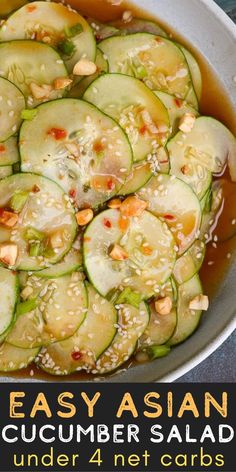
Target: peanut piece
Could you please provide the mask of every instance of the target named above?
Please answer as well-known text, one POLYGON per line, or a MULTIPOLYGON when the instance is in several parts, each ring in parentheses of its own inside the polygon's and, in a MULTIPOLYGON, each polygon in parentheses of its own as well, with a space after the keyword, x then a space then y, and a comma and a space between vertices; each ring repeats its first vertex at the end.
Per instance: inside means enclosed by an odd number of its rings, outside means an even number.
POLYGON ((91 209, 86 209, 79 211, 76 215, 77 222, 79 226, 84 226, 88 224, 93 218, 93 210, 91 209))
POLYGON ((182 132, 186 133, 190 133, 193 128, 194 124, 196 120, 196 118, 194 114, 192 113, 185 113, 181 119, 180 121, 179 128, 182 132))
POLYGON ((201 295, 198 295, 191 300, 189 304, 189 308, 190 310, 199 311, 197 310, 207 311, 209 307, 209 301, 208 296, 200 294, 201 295))
POLYGON ((9 266, 14 266, 16 262, 18 254, 18 246, 15 244, 8 243, 4 243, 0 245, 0 261, 9 266))
POLYGON ((108 207, 112 209, 119 209, 122 203, 120 199, 116 198, 113 199, 108 202, 108 207))
POLYGON ((60 77, 56 79, 55 78, 53 85, 55 90, 59 90, 64 89, 70 85, 73 81, 67 77, 60 77))
POLYGON ((30 86, 31 91, 34 98, 37 99, 49 98, 50 94, 50 93, 52 90, 52 86, 45 84, 41 86, 38 85, 34 83, 31 83, 30 86))
POLYGON ((128 259, 128 254, 120 245, 116 244, 114 244, 109 252, 109 256, 114 260, 121 261, 128 259))
POLYGON ((148 206, 147 202, 144 201, 134 196, 130 196, 123 201, 120 207, 120 210, 122 215, 127 217, 140 216, 147 207, 148 206))
POLYGON ((89 76, 95 74, 97 70, 97 68, 96 64, 91 61, 87 59, 82 59, 76 63, 73 70, 73 74, 77 76, 89 76))
POLYGON ((160 315, 166 315, 170 314, 172 307, 172 301, 170 297, 168 296, 166 297, 165 297, 156 301, 155 304, 155 308, 156 312, 160 315))

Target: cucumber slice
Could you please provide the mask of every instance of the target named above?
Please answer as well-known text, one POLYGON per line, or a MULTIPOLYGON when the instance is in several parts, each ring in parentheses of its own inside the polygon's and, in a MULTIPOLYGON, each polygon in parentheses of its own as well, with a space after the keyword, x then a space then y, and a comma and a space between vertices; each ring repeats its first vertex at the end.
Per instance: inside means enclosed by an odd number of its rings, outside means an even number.
POLYGON ((118 310, 119 318, 118 322, 119 326, 118 331, 111 345, 98 360, 95 367, 90 371, 94 374, 103 374, 111 372, 118 369, 123 364, 129 360, 136 348, 138 341, 146 328, 149 321, 149 311, 145 303, 141 303, 139 309, 127 304, 120 305, 118 310))
POLYGON ((197 97, 194 89, 192 85, 189 89, 188 93, 186 94, 185 101, 190 105, 196 110, 199 110, 199 105, 197 97))
POLYGON ((118 195, 128 195, 134 193, 144 186, 150 179, 151 178, 153 174, 151 165, 147 162, 143 163, 142 165, 142 163, 134 165, 132 171, 128 177, 125 183, 121 188, 118 193, 118 195))
POLYGON ((75 99, 63 99, 44 104, 37 108, 37 114, 33 120, 24 122, 21 129, 20 138, 21 168, 23 172, 32 171, 46 176, 57 182, 67 193, 72 194, 79 207, 97 206, 112 197, 120 189, 131 169, 132 161, 132 152, 127 138, 123 131, 114 121, 91 104, 75 99), (58 131, 63 134, 59 140, 55 133, 58 131), (37 133, 37 146, 35 146, 35 133, 37 133))
POLYGON ((64 257, 62 261, 43 270, 35 272, 34 275, 41 278, 47 278, 49 279, 56 278, 71 274, 73 272, 80 270, 82 267, 82 257, 80 244, 79 237, 75 242, 70 250, 64 257))
POLYGON ((58 185, 48 179, 32 174, 16 174, 4 179, 0 181, 0 208, 4 209, 9 208, 12 198, 22 192, 28 197, 22 209, 19 213, 17 223, 11 228, 7 228, 1 224, 0 229, 0 242, 4 243, 17 245, 18 256, 13 268, 20 270, 38 270, 43 269, 61 260, 71 247, 75 237, 77 226, 73 208, 69 201, 69 197, 66 196, 58 185), (30 248, 31 240, 29 240, 26 234, 29 230, 35 233, 32 238, 38 240, 37 234, 44 237, 44 241, 46 245, 43 254, 33 257, 30 256, 30 248), (60 235, 60 246, 50 251, 51 245, 51 237, 56 234, 60 235))
POLYGON ((28 107, 33 107, 42 102, 48 100, 62 97, 63 90, 53 90, 53 83, 56 78, 61 77, 67 77, 68 73, 62 60, 58 53, 51 47, 45 44, 32 41, 22 40, 18 41, 0 42, 0 53, 1 75, 17 86, 22 92, 27 100, 28 107), (43 99, 37 99, 32 96, 31 85, 36 84, 40 86, 47 85, 51 86, 52 90, 46 92, 43 99))
POLYGON ((96 361, 109 346, 112 342, 117 330, 116 326, 117 322, 117 313, 112 303, 100 296, 91 285, 87 284, 89 304, 86 319, 74 336, 62 342, 53 344, 42 350, 39 356, 39 366, 44 370, 54 375, 67 375, 73 372, 94 367, 96 361))
MULTIPOLYGON (((71 53, 63 56, 69 72, 72 72, 74 66, 83 56, 93 61, 96 55, 96 43, 92 31, 87 22, 83 17, 73 10, 68 8, 64 5, 53 2, 36 1, 32 4, 24 6, 11 15, 0 30, 0 41, 22 40, 27 39, 47 42, 50 46, 57 47, 62 54, 65 49, 65 41, 69 41, 71 53)), ((49 62, 45 57, 46 70, 48 73, 49 62)), ((64 73, 56 76, 53 78, 64 76, 64 73)), ((34 45, 32 47, 32 55, 34 55, 33 49, 34 45)))
POLYGON ((0 168, 3 166, 11 166, 15 164, 19 161, 19 154, 17 138, 16 137, 12 137, 5 141, 6 142, 0 144, 0 168))
POLYGON ((4 17, 8 15, 18 8, 25 4, 28 1, 26 0, 1 0, 0 5, 0 16, 4 17))
POLYGON ((24 96, 20 90, 12 83, 5 79, 0 76, 0 95, 1 111, 0 134, 0 142, 6 141, 8 139, 17 132, 22 122, 21 116, 21 112, 25 109, 25 100, 24 96))
POLYGON ((158 162, 157 149, 159 144, 164 145, 169 135, 169 119, 167 110, 159 99, 138 79, 120 74, 104 74, 97 79, 86 91, 84 95, 84 99, 92 103, 116 120, 122 127, 128 135, 133 151, 135 162, 144 160, 148 157, 153 160, 159 170, 158 162))
POLYGON ((126 34, 143 33, 149 33, 165 37, 169 37, 168 36, 167 34, 162 27, 155 22, 152 21, 139 18, 132 18, 132 20, 128 22, 124 22, 121 18, 121 20, 117 20, 110 23, 113 27, 118 28, 118 30, 121 30, 120 33, 126 35, 126 34))
POLYGON ((166 93, 164 92, 155 92, 155 93, 162 102, 167 109, 169 114, 170 122, 172 129, 172 135, 175 135, 177 133, 180 120, 182 116, 186 113, 191 113, 195 115, 196 117, 199 115, 198 111, 189 105, 186 101, 187 100, 182 100, 166 93))
POLYGON ((4 167, 0 167, 0 180, 1 180, 7 177, 12 175, 13 173, 13 171, 12 166, 2 166, 4 167))
POLYGON ((103 54, 98 48, 97 50, 97 54, 95 64, 96 62, 97 68, 97 72, 94 74, 83 79, 77 84, 72 88, 68 94, 68 97, 73 98, 82 98, 82 97, 86 90, 93 81, 104 72, 107 73, 108 71, 108 63, 105 59, 103 54))
POLYGON ((155 307, 155 302, 151 301, 149 304, 151 316, 149 322, 145 331, 139 342, 139 350, 143 350, 144 347, 154 345, 163 345, 170 339, 173 334, 175 330, 177 321, 176 302, 174 299, 174 295, 172 282, 170 279, 162 288, 161 286, 160 292, 157 298, 171 297, 173 305, 171 310, 169 314, 165 315, 161 315, 156 312, 155 307))
POLYGON ((163 219, 172 231, 179 249, 178 254, 181 255, 190 247, 196 238, 197 233, 198 234, 201 222, 201 209, 199 201, 197 197, 188 185, 173 176, 169 176, 161 174, 160 175, 151 179, 138 193, 141 198, 149 203, 149 210, 157 216, 163 219))
POLYGON ((140 292, 141 296, 148 299, 159 290, 159 285, 164 283, 170 277, 175 261, 174 239, 172 235, 165 224, 149 212, 144 211, 141 216, 130 219, 128 230, 124 233, 120 227, 121 215, 119 211, 115 210, 106 210, 95 217, 88 227, 85 232, 83 251, 84 251, 84 262, 90 281, 101 294, 105 296, 112 290, 122 287, 122 288, 129 287, 133 290, 140 292), (113 260, 109 255, 110 247, 115 244, 120 244, 128 254, 128 259, 122 261, 118 260, 113 260), (151 251, 148 252, 144 250, 147 245, 151 251))
POLYGON ((197 99, 200 101, 202 94, 202 77, 200 68, 198 63, 192 53, 184 47, 183 46, 179 44, 179 46, 184 54, 186 58, 190 71, 192 79, 194 91, 196 92, 197 99))
POLYGON ((206 243, 212 240, 214 230, 216 227, 224 206, 224 200, 222 184, 221 180, 213 182, 212 189, 212 194, 210 207, 210 211, 204 211, 203 213, 200 231, 199 239, 203 240, 206 243))
POLYGON ((16 274, 0 266, 0 297, 1 301, 0 314, 0 335, 1 337, 6 333, 13 322, 15 310, 16 301, 17 301, 19 285, 18 278, 16 274))
POLYGON ((178 293, 177 318, 177 324, 175 332, 172 338, 169 340, 168 345, 171 346, 177 345, 187 339, 196 329, 199 324, 202 312, 203 311, 195 311, 189 309, 189 303, 197 296, 203 293, 200 279, 198 275, 195 275, 194 277, 178 287, 178 293))
POLYGON ((138 33, 130 35, 108 38, 99 44, 100 49, 105 53, 108 59, 110 73, 121 73, 137 77, 144 81, 148 87, 154 90, 160 90, 172 94, 184 99, 192 85, 191 77, 186 59, 180 48, 173 42, 166 38, 147 33, 138 33))
POLYGON ((18 315, 15 323, 7 338, 7 342, 15 346, 23 348, 35 348, 68 338, 75 333, 85 318, 87 310, 87 292, 78 272, 73 274, 50 280, 44 279, 40 279, 34 276, 29 277, 25 287, 32 289, 28 303, 22 310, 27 312, 18 315))
POLYGON ((180 285, 186 282, 190 279, 197 273, 198 273, 204 261, 206 249, 206 245, 201 240, 196 240, 186 253, 177 260, 174 268, 173 275, 176 281, 180 285))
POLYGON ((11 372, 26 368, 30 364, 32 363, 38 354, 39 349, 23 349, 15 347, 5 342, 0 346, 0 371, 5 372, 11 372))

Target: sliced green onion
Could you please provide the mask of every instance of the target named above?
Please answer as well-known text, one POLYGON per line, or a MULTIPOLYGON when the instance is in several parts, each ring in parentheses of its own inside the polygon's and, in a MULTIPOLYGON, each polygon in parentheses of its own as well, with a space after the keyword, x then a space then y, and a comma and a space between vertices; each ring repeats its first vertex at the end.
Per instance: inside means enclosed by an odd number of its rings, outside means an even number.
POLYGON ((62 41, 58 44, 58 49, 64 54, 68 56, 72 56, 74 53, 76 48, 72 41, 68 39, 66 39, 62 41))
POLYGON ((30 244, 29 255, 31 257, 36 257, 42 255, 43 251, 42 245, 40 241, 36 241, 35 243, 30 244))
POLYGON ((24 120, 31 120, 37 115, 37 111, 36 109, 28 110, 30 109, 26 109, 21 112, 21 118, 24 120))
POLYGON ((157 346, 159 345, 155 345, 148 347, 146 352, 147 352, 148 355, 150 360, 155 360, 153 359, 161 358, 166 356, 170 353, 171 349, 169 346, 163 345, 157 346))
POLYGON ((23 209, 27 201, 29 193, 27 192, 22 191, 18 191, 16 192, 15 192, 10 201, 10 208, 16 213, 20 213, 23 209))
POLYGON ((144 79, 143 78, 147 77, 148 74, 146 68, 143 66, 139 66, 135 71, 136 78, 140 79, 144 79))
POLYGON ((35 297, 34 299, 28 300, 24 302, 18 304, 17 307, 16 313, 18 317, 19 316, 28 313, 32 311, 37 307, 38 303, 37 299, 35 297))
POLYGON ((135 307, 135 308, 139 308, 140 304, 142 300, 141 294, 138 293, 133 291, 128 287, 127 287, 120 293, 115 301, 115 304, 119 305, 120 304, 124 304, 126 303, 131 305, 135 307))
POLYGON ((30 241, 30 240, 43 241, 45 237, 45 234, 32 227, 30 227, 26 229, 24 236, 25 240, 30 241))
POLYGON ((70 27, 66 27, 65 29, 65 33, 68 38, 71 38, 83 32, 83 28, 81 24, 79 23, 76 24, 70 27))

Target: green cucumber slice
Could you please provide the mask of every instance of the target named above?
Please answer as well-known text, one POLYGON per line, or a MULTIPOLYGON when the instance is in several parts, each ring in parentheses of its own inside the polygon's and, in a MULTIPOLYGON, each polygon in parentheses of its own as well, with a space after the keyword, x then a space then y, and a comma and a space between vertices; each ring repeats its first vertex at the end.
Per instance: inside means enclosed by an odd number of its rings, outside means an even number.
POLYGON ((179 255, 183 254, 192 244, 196 238, 197 233, 198 234, 201 222, 201 209, 199 201, 197 197, 189 186, 174 176, 169 176, 162 174, 155 176, 138 192, 138 196, 149 203, 148 209, 157 216, 163 219, 172 231, 179 249, 178 252, 179 255))
POLYGON ((98 44, 108 59, 110 73, 120 73, 134 76, 143 80, 149 88, 166 92, 184 99, 192 85, 189 69, 184 55, 180 48, 173 42, 166 38, 147 33, 138 33, 130 35, 109 38, 98 44))
POLYGON ((113 27, 118 28, 118 30, 122 30, 118 33, 121 34, 125 34, 123 35, 138 33, 149 33, 165 37, 168 37, 167 33, 166 33, 162 27, 155 22, 149 20, 138 18, 132 18, 131 21, 127 22, 121 19, 122 20, 117 20, 110 23, 113 27))
POLYGON ((18 295, 19 283, 18 278, 16 274, 0 266, 0 297, 1 301, 0 314, 0 335, 2 340, 2 336, 6 333, 13 322, 14 319, 15 307, 17 300, 18 295))
POLYGON ((48 100, 62 97, 63 91, 53 89, 53 83, 56 78, 61 77, 67 77, 68 74, 63 61, 55 49, 45 44, 28 40, 19 40, 15 41, 4 42, 0 43, 0 53, 1 75, 17 86, 22 92, 26 98, 28 107, 33 107, 42 102, 48 100), (35 84, 40 86, 47 85, 52 87, 51 91, 44 95, 43 99, 37 99, 32 96, 31 85, 35 84))
POLYGON ((199 115, 197 110, 190 106, 186 101, 187 100, 182 100, 166 93, 162 92, 158 91, 160 92, 154 92, 163 103, 167 109, 169 114, 170 122, 172 129, 172 135, 175 135, 177 133, 180 120, 185 113, 189 113, 193 114, 197 117, 199 115))
POLYGON ((18 256, 13 268, 20 270, 32 271, 43 269, 61 260, 71 247, 75 238, 77 226, 73 208, 67 196, 59 186, 50 180, 33 174, 16 174, 0 181, 0 208, 4 209, 9 207, 12 197, 21 192, 28 193, 29 197, 18 215, 18 220, 15 226, 11 228, 7 228, 2 225, 0 227, 0 242, 3 243, 17 245, 18 256), (45 242, 57 233, 61 236, 61 246, 52 251, 52 253, 46 252, 42 255, 31 257, 29 250, 30 242, 27 238, 26 233, 33 228, 37 238, 37 233, 44 236, 45 242))
POLYGON ((176 281, 180 285, 186 282, 190 279, 197 273, 198 273, 204 261, 206 249, 206 245, 200 240, 196 240, 186 253, 177 260, 174 268, 173 275, 176 281))
POLYGON ((24 96, 20 90, 15 85, 4 78, 0 76, 0 97, 1 111, 0 134, 0 142, 5 141, 15 134, 18 130, 22 122, 21 116, 21 112, 25 109, 25 100, 24 96))
POLYGON ((147 346, 158 345, 163 345, 170 339, 173 334, 175 330, 177 321, 176 302, 174 299, 173 287, 170 279, 162 288, 161 286, 160 292, 157 298, 171 297, 173 305, 171 310, 169 314, 163 315, 158 314, 155 309, 155 301, 151 301, 149 304, 150 310, 150 319, 146 329, 144 333, 139 342, 139 350, 143 350, 143 348, 147 346))
POLYGON ((88 227, 85 232, 83 249, 84 255, 84 262, 90 281, 98 291, 100 293, 105 296, 114 289, 128 287, 135 291, 139 292, 143 298, 149 298, 159 290, 159 285, 164 283, 170 277, 175 261, 174 239, 172 235, 165 224, 149 212, 144 211, 141 216, 130 219, 129 226, 126 232, 123 232, 120 226, 121 215, 119 210, 106 210, 95 217, 88 227), (109 255, 110 247, 115 244, 121 245, 128 255, 127 260, 113 260, 109 255), (150 250, 148 254, 144 246, 148 246, 150 250))
POLYGON ((41 350, 39 357, 39 366, 44 370, 54 375, 67 375, 73 372, 94 367, 96 361, 109 346, 112 342, 117 330, 117 312, 111 302, 100 296, 90 284, 87 284, 88 296, 89 302, 87 315, 85 320, 78 330, 75 335, 68 339, 59 343, 55 343, 41 350))
POLYGON ((97 47, 97 54, 95 64, 96 62, 97 68, 97 72, 94 74, 83 79, 77 84, 72 88, 68 94, 68 97, 73 98, 82 98, 82 97, 86 90, 93 81, 104 72, 107 73, 108 71, 108 63, 105 59, 103 54, 97 47))
POLYGON ((18 8, 25 4, 28 1, 26 0, 1 0, 0 5, 0 16, 3 17, 7 16, 8 15, 18 8))
POLYGON ((190 51, 186 49, 186 48, 179 44, 179 46, 184 54, 186 58, 190 71, 192 79, 194 91, 196 92, 197 98, 200 101, 202 94, 202 79, 201 70, 197 61, 193 55, 190 51))
POLYGON ((44 104, 37 108, 37 115, 30 121, 25 121, 21 128, 20 137, 21 168, 23 172, 33 172, 44 175, 58 183, 68 193, 73 196, 79 207, 97 206, 112 197, 120 189, 131 169, 132 161, 132 151, 126 135, 113 119, 103 113, 94 106, 83 101, 67 98, 44 104), (57 130, 64 135, 59 140, 56 134, 57 130), (37 146, 35 146, 35 133, 37 133, 37 146))
POLYGON ((150 158, 159 170, 157 151, 158 145, 164 145, 169 135, 169 119, 167 110, 159 99, 138 79, 120 74, 104 74, 94 81, 86 91, 84 95, 84 99, 92 103, 116 120, 128 135, 133 151, 135 162, 150 158))
POLYGON ((0 371, 5 372, 11 372, 26 368, 30 364, 32 363, 38 354, 39 349, 26 349, 18 348, 9 344, 5 341, 0 347, 0 371))
POLYGON ((0 168, 3 166, 11 166, 15 164, 19 161, 19 154, 17 138, 16 137, 12 137, 5 141, 6 142, 0 144, 0 168))
POLYGON ((91 369, 91 374, 103 374, 111 372, 118 369, 123 364, 128 361, 135 350, 137 346, 138 341, 146 328, 149 321, 149 311, 147 306, 145 303, 141 303, 139 309, 127 304, 121 305, 117 307, 119 316, 118 321, 119 329, 111 345, 98 360, 95 367, 91 369))
POLYGON ((1 167, 0 168, 0 180, 1 180, 7 177, 12 175, 13 174, 13 170, 12 166, 3 166, 1 167))
POLYGON ((199 324, 202 312, 202 311, 189 310, 189 303, 197 296, 203 293, 200 279, 198 275, 195 275, 194 277, 178 287, 178 293, 177 316, 177 324, 175 332, 172 338, 169 340, 168 345, 171 346, 177 345, 187 339, 196 329, 199 324))
POLYGON ((41 278, 49 278, 47 279, 57 278, 62 276, 71 274, 73 272, 80 270, 82 267, 82 256, 81 249, 80 238, 77 239, 70 250, 59 263, 40 271, 35 272, 34 275, 41 278))
POLYGON ((142 165, 142 163, 134 165, 132 171, 128 177, 127 178, 125 183, 121 188, 118 193, 119 196, 128 195, 134 193, 144 186, 150 179, 151 178, 153 174, 151 165, 147 162, 143 163, 142 165))
POLYGON ((203 211, 202 221, 201 223, 199 239, 203 240, 206 243, 212 240, 213 234, 216 227, 224 206, 224 197, 222 183, 221 179, 213 182, 212 189, 212 196, 210 200, 210 207, 209 211, 203 211))
POLYGON ((46 279, 40 279, 34 276, 29 277, 25 287, 32 289, 28 302, 28 309, 23 307, 23 313, 18 315, 16 320, 7 338, 7 342, 15 346, 25 348, 35 348, 68 338, 74 334, 84 320, 87 312, 87 293, 83 282, 79 273, 73 274, 50 280, 46 279))
MULTIPOLYGON (((61 4, 53 2, 37 1, 24 6, 11 15, 0 30, 0 40, 5 41, 34 39, 38 41, 47 42, 50 46, 57 47, 62 53, 63 49, 63 41, 69 41, 71 45, 71 55, 63 55, 69 72, 72 72, 74 66, 83 56, 93 61, 96 55, 96 43, 92 31, 87 22, 83 17, 73 10, 61 4)), ((46 71, 48 72, 50 62, 45 59, 46 71)), ((59 74, 54 78, 63 76, 66 74, 59 74)), ((32 46, 32 55, 33 51, 34 46, 32 46)))

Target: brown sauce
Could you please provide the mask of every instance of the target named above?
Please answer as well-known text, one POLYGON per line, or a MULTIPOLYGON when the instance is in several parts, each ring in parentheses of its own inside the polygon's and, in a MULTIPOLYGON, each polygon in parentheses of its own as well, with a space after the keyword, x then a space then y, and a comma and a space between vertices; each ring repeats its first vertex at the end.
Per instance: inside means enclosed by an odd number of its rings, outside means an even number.
MULTIPOLYGON (((215 117, 221 121, 236 135, 236 113, 224 89, 207 63, 203 58, 200 52, 179 35, 172 31, 168 25, 162 23, 155 17, 146 14, 144 10, 135 8, 126 2, 122 2, 120 6, 115 6, 105 0, 71 0, 67 2, 74 8, 78 9, 80 13, 94 18, 101 21, 109 21, 121 18, 122 12, 128 9, 132 11, 134 16, 147 19, 151 19, 158 22, 172 37, 187 47, 195 56, 201 68, 203 80, 203 93, 200 108, 201 114, 215 117)), ((210 243, 208 243, 205 261, 200 274, 205 293, 211 298, 215 294, 221 283, 227 270, 232 263, 234 256, 236 245, 236 236, 227 240, 229 233, 229 228, 232 224, 232 220, 236 219, 236 185, 231 182, 227 170, 224 175, 225 182, 224 191, 225 198, 223 210, 216 229, 213 235, 220 235, 221 241, 227 239, 225 242, 217 242, 215 247, 210 243)), ((31 379, 30 372, 34 374, 32 378, 47 381, 85 381, 93 378, 93 376, 78 373, 70 376, 62 377, 54 377, 43 372, 33 365, 27 369, 15 373, 9 377, 24 379, 31 379)), ((235 225, 235 236, 236 234, 236 223, 235 225)))

